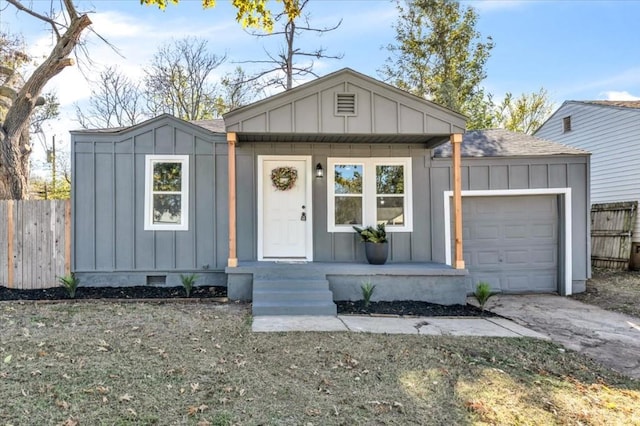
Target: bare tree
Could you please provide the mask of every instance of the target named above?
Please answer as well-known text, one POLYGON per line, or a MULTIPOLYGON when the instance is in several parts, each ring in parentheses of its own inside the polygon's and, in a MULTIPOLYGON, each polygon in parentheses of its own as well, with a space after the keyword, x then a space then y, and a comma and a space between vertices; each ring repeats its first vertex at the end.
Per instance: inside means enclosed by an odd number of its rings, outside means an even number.
POLYGON ((20 74, 15 66, 1 64, 0 71, 4 82, 0 88, 0 94, 7 113, 1 116, 0 139, 0 199, 24 199, 28 197, 29 159, 31 151, 28 134, 31 117, 41 97, 42 90, 48 82, 65 68, 75 63, 70 56, 79 43, 81 35, 90 26, 91 21, 86 14, 78 13, 72 0, 61 0, 62 14, 50 16, 40 13, 18 0, 5 0, 18 11, 49 26, 55 37, 55 44, 46 59, 25 79, 24 84, 19 84, 20 74))
POLYGON ((35 134, 43 134, 43 124, 48 121, 57 118, 59 115, 59 106, 60 106, 58 98, 56 94, 51 92, 47 92, 42 97, 42 106, 36 109, 32 115, 30 121, 30 133, 35 134))
POLYGON ((81 106, 75 103, 76 119, 83 128, 105 128, 130 126, 141 122, 149 116, 145 105, 144 93, 139 82, 134 81, 127 77, 114 66, 108 66, 99 75, 97 81, 92 82, 91 95, 88 106, 81 106))
POLYGON ((225 75, 222 79, 221 83, 223 100, 225 112, 245 105, 251 102, 258 97, 258 93, 262 90, 257 80, 252 80, 246 73, 242 67, 238 66, 234 71, 225 75))
POLYGON ((318 76, 313 70, 314 60, 325 59, 342 59, 344 54, 328 54, 325 48, 321 47, 311 51, 303 50, 296 46, 296 38, 301 36, 305 32, 313 32, 321 35, 336 29, 341 25, 342 20, 332 27, 315 28, 310 25, 310 14, 303 11, 310 0, 293 0, 297 5, 297 10, 301 13, 296 16, 282 12, 276 15, 274 20, 277 24, 283 22, 282 29, 271 33, 262 33, 250 32, 256 37, 284 37, 285 43, 277 54, 273 54, 265 50, 268 59, 244 61, 245 63, 268 64, 269 67, 253 76, 249 81, 263 80, 263 87, 278 86, 288 90, 292 88, 295 77, 318 76), (295 61, 299 58, 303 58, 309 60, 306 62, 295 61), (298 21, 302 19, 302 24, 298 21))
POLYGON ((197 120, 218 117, 224 110, 223 104, 218 93, 217 85, 214 81, 213 72, 226 60, 226 56, 217 56, 207 52, 207 40, 193 38, 186 38, 162 46, 155 55, 145 77, 146 94, 151 115, 167 113, 186 120, 197 120))

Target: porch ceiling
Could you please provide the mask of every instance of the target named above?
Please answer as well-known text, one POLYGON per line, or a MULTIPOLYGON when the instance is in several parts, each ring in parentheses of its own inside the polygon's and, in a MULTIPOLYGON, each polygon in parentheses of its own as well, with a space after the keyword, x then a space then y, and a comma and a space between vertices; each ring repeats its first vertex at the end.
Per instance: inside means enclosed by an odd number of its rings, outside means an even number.
POLYGON ((250 133, 240 132, 236 134, 239 143, 245 142, 284 143, 324 143, 347 144, 412 144, 423 144, 430 149, 449 141, 450 134, 321 134, 299 133, 250 133))

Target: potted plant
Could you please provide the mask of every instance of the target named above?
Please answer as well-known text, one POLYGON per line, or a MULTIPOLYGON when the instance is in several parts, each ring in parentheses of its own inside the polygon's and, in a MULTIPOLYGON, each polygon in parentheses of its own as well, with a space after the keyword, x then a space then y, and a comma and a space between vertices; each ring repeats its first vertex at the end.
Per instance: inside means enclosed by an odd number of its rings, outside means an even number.
POLYGON ((380 265, 386 262, 388 255, 388 241, 386 236, 385 223, 380 223, 375 228, 371 226, 363 227, 354 226, 354 228, 359 235, 362 241, 365 242, 365 252, 367 260, 370 264, 380 265))

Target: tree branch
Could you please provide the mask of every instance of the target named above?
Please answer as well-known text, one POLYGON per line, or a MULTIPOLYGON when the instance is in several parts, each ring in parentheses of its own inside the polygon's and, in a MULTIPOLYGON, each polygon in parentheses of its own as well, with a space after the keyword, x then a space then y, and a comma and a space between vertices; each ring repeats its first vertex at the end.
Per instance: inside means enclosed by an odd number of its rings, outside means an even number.
MULTIPOLYGON (((46 23, 50 24, 55 34, 57 39, 60 39, 60 34, 57 27, 59 25, 54 20, 46 16, 40 14, 26 7, 21 3, 17 0, 7 0, 8 3, 12 5, 17 9, 26 13, 46 23)), ((65 0, 65 4, 71 2, 71 0, 65 0)))

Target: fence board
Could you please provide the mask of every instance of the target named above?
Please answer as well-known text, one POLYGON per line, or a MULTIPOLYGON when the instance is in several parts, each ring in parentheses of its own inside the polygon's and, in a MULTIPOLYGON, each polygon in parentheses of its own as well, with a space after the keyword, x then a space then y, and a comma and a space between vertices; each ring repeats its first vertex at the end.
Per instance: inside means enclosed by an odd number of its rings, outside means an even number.
POLYGON ((592 266, 613 269, 628 269, 631 253, 631 242, 633 229, 637 212, 637 201, 632 202, 624 202, 600 204, 593 204, 591 210, 591 232, 592 266))
POLYGON ((20 289, 33 289, 57 287, 57 277, 70 273, 70 200, 36 200, 14 201, 0 201, 0 285, 20 289))
POLYGON ((7 203, 0 203, 0 284, 4 282, 5 286, 8 281, 8 273, 7 275, 8 259, 9 253, 7 227, 8 229, 7 203))

